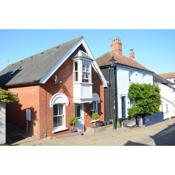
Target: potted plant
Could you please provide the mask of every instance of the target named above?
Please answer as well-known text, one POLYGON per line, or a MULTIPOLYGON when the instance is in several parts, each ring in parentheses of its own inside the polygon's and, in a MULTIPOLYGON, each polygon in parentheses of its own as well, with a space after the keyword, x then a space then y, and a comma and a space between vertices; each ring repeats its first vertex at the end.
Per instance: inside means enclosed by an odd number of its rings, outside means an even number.
POLYGON ((98 122, 100 117, 98 113, 93 113, 91 117, 92 120, 91 121, 92 127, 96 127, 96 123, 98 122))
POLYGON ((75 126, 77 121, 77 118, 74 116, 70 116, 69 121, 70 128, 70 132, 76 132, 77 131, 75 126))

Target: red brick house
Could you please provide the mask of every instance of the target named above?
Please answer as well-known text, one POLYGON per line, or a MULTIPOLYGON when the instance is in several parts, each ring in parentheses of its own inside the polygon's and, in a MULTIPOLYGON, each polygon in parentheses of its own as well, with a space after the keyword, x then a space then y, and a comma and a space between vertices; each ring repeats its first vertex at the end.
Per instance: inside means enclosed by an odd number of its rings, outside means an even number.
POLYGON ((11 104, 7 106, 7 121, 15 124, 21 128, 26 129, 27 125, 30 125, 33 135, 39 138, 61 134, 68 132, 69 127, 69 119, 72 115, 77 116, 78 121, 76 125, 77 129, 82 131, 90 126, 92 110, 98 112, 100 116, 100 120, 104 120, 104 88, 108 85, 103 75, 94 59, 92 54, 83 37, 79 37, 55 47, 10 65, 0 72, 0 86, 18 95, 19 99, 19 104, 11 104))

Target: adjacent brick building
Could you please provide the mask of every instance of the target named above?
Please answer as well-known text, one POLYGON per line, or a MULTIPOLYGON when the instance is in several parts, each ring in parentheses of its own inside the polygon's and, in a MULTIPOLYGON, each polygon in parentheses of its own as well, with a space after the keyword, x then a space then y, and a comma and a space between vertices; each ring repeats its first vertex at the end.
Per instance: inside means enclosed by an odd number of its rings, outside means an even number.
POLYGON ((26 130, 38 138, 41 138, 66 133, 70 127, 69 122, 70 116, 76 116, 78 120, 76 127, 77 127, 78 131, 84 131, 90 126, 91 118, 91 114, 94 112, 98 112, 100 116, 100 120, 104 121, 104 88, 108 85, 98 66, 94 60, 92 55, 83 37, 79 37, 70 41, 27 58, 9 66, 0 72, 0 86, 18 95, 19 99, 19 103, 11 104, 7 106, 7 121, 15 124, 21 128, 26 130))

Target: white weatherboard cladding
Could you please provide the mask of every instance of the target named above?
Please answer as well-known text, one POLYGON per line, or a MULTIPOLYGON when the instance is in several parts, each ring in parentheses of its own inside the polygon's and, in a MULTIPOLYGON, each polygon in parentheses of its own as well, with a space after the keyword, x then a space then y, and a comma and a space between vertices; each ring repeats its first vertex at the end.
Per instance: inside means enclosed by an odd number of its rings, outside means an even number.
POLYGON ((6 142, 6 107, 4 103, 0 103, 0 144, 5 144, 6 142))
POLYGON ((171 79, 166 79, 169 81, 173 83, 174 83, 174 85, 171 86, 175 87, 175 82, 175 78, 169 78, 171 79))
POLYGON ((117 65, 117 77, 118 95, 118 117, 121 118, 122 118, 122 111, 121 100, 122 96, 126 96, 126 116, 128 116, 127 110, 130 106, 130 101, 127 96, 128 96, 128 94, 129 86, 133 83, 140 83, 140 84, 144 83, 149 84, 153 84, 153 74, 150 72, 144 71, 137 69, 132 68, 130 67, 119 65, 117 65))
POLYGON ((164 119, 170 118, 175 116, 175 91, 171 88, 162 84, 158 83, 160 84, 158 84, 160 89, 161 94, 161 98, 162 104, 160 108, 160 109, 164 114, 164 119))

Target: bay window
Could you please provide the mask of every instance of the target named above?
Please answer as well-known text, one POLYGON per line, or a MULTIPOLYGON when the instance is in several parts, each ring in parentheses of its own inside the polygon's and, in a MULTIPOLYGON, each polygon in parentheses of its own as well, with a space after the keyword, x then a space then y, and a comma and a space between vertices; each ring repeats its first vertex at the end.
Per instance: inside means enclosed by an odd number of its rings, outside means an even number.
POLYGON ((90 82, 90 63, 87 61, 83 61, 82 64, 82 82, 90 82))
POLYGON ((92 73, 92 67, 93 59, 90 58, 86 53, 81 50, 80 50, 74 58, 73 61, 73 99, 74 103, 78 103, 78 104, 87 102, 92 103, 92 77, 91 79, 92 73))
POLYGON ((78 80, 78 62, 76 60, 74 63, 74 81, 77 82, 78 80))

